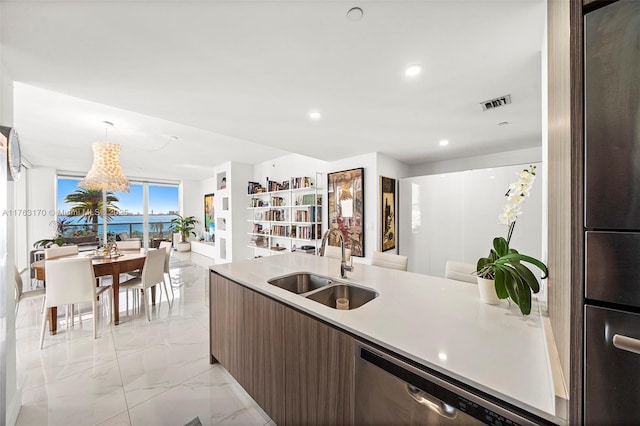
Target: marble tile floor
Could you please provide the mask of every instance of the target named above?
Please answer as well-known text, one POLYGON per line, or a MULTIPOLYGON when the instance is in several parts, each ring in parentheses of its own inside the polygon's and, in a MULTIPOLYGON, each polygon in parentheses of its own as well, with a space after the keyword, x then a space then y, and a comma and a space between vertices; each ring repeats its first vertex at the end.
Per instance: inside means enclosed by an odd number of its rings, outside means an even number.
POLYGON ((152 320, 148 323, 143 309, 134 309, 131 299, 127 308, 125 292, 121 291, 120 326, 108 325, 103 311, 98 316, 98 339, 93 340, 89 304, 80 324, 77 318, 73 327, 66 327, 63 317, 59 319, 57 336, 46 335, 44 350, 39 350, 39 332, 41 324, 40 300, 22 302, 16 322, 16 340, 18 385, 22 392, 22 406, 16 425, 75 425, 167 425, 178 426, 187 424, 197 416, 202 424, 271 425, 275 424, 220 365, 210 365, 208 350, 208 289, 206 285, 207 267, 212 260, 197 254, 172 252, 171 271, 175 295, 174 305, 170 308, 165 298, 151 310, 152 320))

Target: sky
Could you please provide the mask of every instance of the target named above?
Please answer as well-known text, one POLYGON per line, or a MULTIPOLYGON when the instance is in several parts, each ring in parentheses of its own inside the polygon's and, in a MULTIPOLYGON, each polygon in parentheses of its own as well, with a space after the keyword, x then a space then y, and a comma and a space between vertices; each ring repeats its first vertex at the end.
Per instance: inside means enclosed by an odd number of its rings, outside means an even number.
MULTIPOLYGON (((170 211, 179 211, 179 205, 178 186, 167 186, 155 185, 149 184, 149 214, 166 214, 170 211)), ((125 210, 130 214, 143 214, 143 184, 132 184, 130 187, 130 192, 117 192, 114 194, 119 200, 116 204, 121 210, 125 210)), ((65 197, 70 193, 78 189, 79 179, 58 178, 58 193, 57 206, 58 210, 69 210, 73 205, 64 201, 65 197)))

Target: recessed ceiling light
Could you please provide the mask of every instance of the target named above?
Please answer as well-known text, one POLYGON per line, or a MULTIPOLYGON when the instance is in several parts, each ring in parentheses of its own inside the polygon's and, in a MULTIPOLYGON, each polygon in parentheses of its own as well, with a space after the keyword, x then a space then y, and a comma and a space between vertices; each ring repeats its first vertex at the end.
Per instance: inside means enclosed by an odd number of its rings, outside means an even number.
POLYGON ((347 18, 352 21, 358 21, 362 19, 363 15, 363 10, 359 7, 354 7, 350 9, 349 9, 347 13, 347 18))
POLYGON ((445 139, 441 140, 439 142, 440 147, 441 146, 447 146, 449 143, 449 141, 445 139))
POLYGON ((439 359, 442 361, 446 361, 448 358, 446 353, 442 352, 441 351, 438 355, 439 359))
POLYGON ((312 111, 310 112, 309 113, 309 118, 312 120, 316 120, 316 121, 321 119, 321 113, 318 111, 312 111))
POLYGON ((422 66, 418 64, 415 64, 408 66, 405 71, 405 75, 409 77, 414 77, 420 74, 422 70, 422 66))

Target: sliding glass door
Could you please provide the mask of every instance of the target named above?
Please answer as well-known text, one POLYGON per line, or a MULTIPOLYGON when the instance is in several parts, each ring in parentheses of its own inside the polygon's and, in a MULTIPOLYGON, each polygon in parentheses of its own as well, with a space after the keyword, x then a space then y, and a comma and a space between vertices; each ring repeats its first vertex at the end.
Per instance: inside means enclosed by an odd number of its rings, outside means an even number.
MULTIPOLYGON (((107 192, 107 235, 109 239, 120 240, 131 238, 139 238, 145 242, 145 246, 157 247, 162 240, 171 241, 170 219, 179 211, 179 188, 177 184, 163 184, 132 182, 129 192, 107 192)), ((96 239, 103 239, 103 200, 101 191, 87 190, 78 186, 80 179, 76 177, 58 176, 57 193, 57 221, 52 223, 52 227, 69 242, 84 243, 95 243, 96 239)))

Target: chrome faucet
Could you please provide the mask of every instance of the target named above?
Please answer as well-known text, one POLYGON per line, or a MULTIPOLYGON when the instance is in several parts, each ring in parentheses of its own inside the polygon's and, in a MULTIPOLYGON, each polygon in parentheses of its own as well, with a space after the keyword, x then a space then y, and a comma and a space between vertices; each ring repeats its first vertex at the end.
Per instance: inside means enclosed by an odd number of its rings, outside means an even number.
POLYGON ((320 253, 321 256, 324 256, 325 249, 327 241, 329 236, 336 232, 339 237, 340 241, 341 253, 341 263, 340 274, 342 278, 347 278, 346 271, 353 271, 353 265, 347 265, 346 260, 344 242, 344 238, 342 233, 339 229, 333 228, 326 231, 322 238, 320 253))

